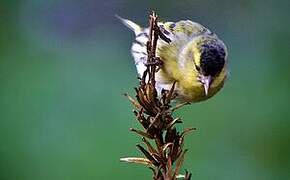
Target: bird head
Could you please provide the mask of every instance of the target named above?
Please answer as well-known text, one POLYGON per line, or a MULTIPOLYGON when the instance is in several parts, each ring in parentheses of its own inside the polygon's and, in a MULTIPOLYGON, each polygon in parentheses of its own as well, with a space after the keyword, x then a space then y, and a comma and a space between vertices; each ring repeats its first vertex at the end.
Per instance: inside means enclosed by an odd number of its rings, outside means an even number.
POLYGON ((226 48, 224 44, 220 41, 209 41, 205 42, 201 41, 197 46, 196 51, 196 55, 194 59, 194 63, 195 67, 198 72, 198 79, 202 84, 204 88, 205 94, 208 95, 208 92, 212 82, 220 73, 225 65, 226 57, 226 48))

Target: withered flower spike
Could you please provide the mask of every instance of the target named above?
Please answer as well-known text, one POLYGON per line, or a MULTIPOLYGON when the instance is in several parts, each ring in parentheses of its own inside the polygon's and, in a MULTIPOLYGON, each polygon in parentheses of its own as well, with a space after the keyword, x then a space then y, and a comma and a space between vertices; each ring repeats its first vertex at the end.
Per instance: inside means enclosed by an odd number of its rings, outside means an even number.
POLYGON ((144 90, 142 89, 144 88, 138 88, 137 91, 137 97, 136 95, 138 102, 139 100, 140 105, 142 105, 145 109, 149 107, 150 103, 149 105, 148 101, 146 101, 146 95, 144 90))
POLYGON ((172 156, 172 160, 175 161, 180 157, 182 151, 182 147, 178 142, 177 144, 178 139, 175 139, 172 149, 170 156, 171 155, 172 156))
POLYGON ((144 110, 142 107, 141 110, 139 112, 135 111, 133 111, 135 115, 137 118, 137 119, 142 125, 144 129, 147 129, 150 124, 150 122, 145 118, 144 113, 143 115, 144 110))
POLYGON ((157 122, 158 121, 161 114, 159 111, 156 116, 153 118, 152 117, 153 121, 151 122, 150 123, 149 128, 148 129, 152 128, 157 122))
POLYGON ((168 129, 172 127, 177 123, 182 123, 181 118, 177 117, 179 118, 176 118, 171 122, 167 125, 166 129, 168 129))
MULTIPOLYGON (((171 101, 177 97, 177 95, 174 90, 176 83, 175 81, 170 90, 161 90, 161 96, 157 95, 155 76, 155 73, 163 66, 163 60, 156 56, 157 42, 159 37, 160 38, 169 43, 171 41, 162 32, 157 23, 157 16, 153 12, 149 20, 149 35, 147 45, 147 55, 146 69, 140 79, 139 87, 135 88, 136 95, 135 99, 127 94, 124 94, 137 109, 133 111, 139 123, 143 126, 144 130, 140 130, 131 128, 130 130, 141 136, 144 144, 144 147, 138 144, 137 147, 143 154, 145 158, 133 157, 121 158, 121 161, 147 165, 153 171, 153 180, 176 180, 182 164, 186 150, 183 151, 184 134, 194 129, 190 128, 185 129, 182 133, 176 130, 175 125, 182 122, 180 118, 173 118, 172 113, 176 110, 189 103, 178 104, 174 107, 171 107, 171 101), (154 141, 156 143, 151 145, 150 140, 154 141)), ((183 176, 185 180, 190 180, 191 174, 187 172, 183 176)))
POLYGON ((124 162, 133 163, 145 165, 150 166, 154 166, 152 162, 149 160, 145 158, 135 157, 128 157, 124 158, 120 158, 120 161, 124 162))
POLYGON ((159 134, 155 134, 154 139, 158 150, 161 155, 162 153, 162 147, 164 143, 164 141, 161 133, 159 134))
POLYGON ((158 154, 158 153, 155 149, 145 137, 143 137, 142 140, 146 145, 148 149, 150 152, 151 153, 153 153, 158 154))
POLYGON ((170 153, 172 149, 173 143, 168 143, 164 145, 163 144, 162 150, 165 158, 166 157, 168 156, 166 155, 170 153))
POLYGON ((144 87, 146 87, 146 95, 145 93, 146 100, 154 109, 158 109, 158 107, 156 103, 157 103, 157 93, 155 88, 152 84, 148 84, 144 87))
POLYGON ((176 128, 172 127, 172 128, 167 129, 165 136, 165 141, 166 143, 171 142, 173 142, 176 137, 178 138, 179 137, 176 131, 176 128))
POLYGON ((137 116, 138 116, 138 112, 135 110, 133 110, 134 115, 137 116))
POLYGON ((167 175, 168 179, 171 179, 172 177, 172 163, 171 156, 168 156, 167 165, 168 171, 167 175))
POLYGON ((192 175, 193 174, 189 173, 186 169, 185 171, 186 171, 184 180, 190 180, 192 175))
POLYGON ((186 105, 192 104, 189 102, 185 102, 178 104, 170 110, 173 112, 178 109, 186 105))
POLYGON ((156 97, 156 93, 155 88, 151 85, 153 84, 148 84, 144 87, 146 87, 145 95, 147 102, 149 102, 151 104, 155 104, 156 102, 155 103, 156 97))
POLYGON ((178 174, 178 176, 177 174, 175 178, 178 179, 180 178, 185 179, 186 176, 182 174, 178 174))
POLYGON ((174 158, 173 156, 174 160, 175 160, 179 158, 183 151, 181 148, 178 148, 174 153, 174 158))
POLYGON ((164 158, 159 155, 159 153, 153 153, 152 156, 162 165, 166 163, 164 160, 166 160, 164 158))
POLYGON ((149 115, 153 115, 153 116, 158 113, 159 109, 155 102, 156 97, 155 99, 153 96, 153 98, 148 96, 148 92, 150 94, 155 94, 155 92, 149 90, 151 89, 150 86, 148 91, 148 84, 146 84, 143 90, 141 87, 137 89, 137 93, 136 97, 141 106, 145 109, 147 114, 149 115))
POLYGON ((152 171, 153 175, 153 179, 156 175, 156 172, 154 168, 153 167, 149 167, 149 169, 152 171))
POLYGON ((162 89, 161 92, 161 97, 160 102, 161 100, 162 104, 166 104, 166 95, 167 91, 164 89, 162 89))
POLYGON ((184 180, 190 180, 191 179, 191 175, 193 175, 187 171, 186 171, 185 175, 182 174, 176 175, 176 179, 181 179, 182 178, 184 180))
POLYGON ((185 149, 182 153, 178 159, 176 163, 176 167, 174 173, 174 177, 179 174, 180 169, 184 160, 184 157, 185 153, 189 150, 185 149))
POLYGON ((192 131, 195 131, 197 129, 195 128, 185 128, 181 134, 181 137, 183 137, 188 133, 192 131))
POLYGON ((143 75, 141 79, 140 84, 141 88, 143 88, 145 86, 146 82, 145 82, 147 74, 148 74, 149 69, 147 68, 143 73, 143 75))
POLYGON ((180 148, 183 148, 184 138, 185 137, 180 137, 179 140, 178 144, 179 143, 180 148))
POLYGON ((157 167, 155 171, 154 180, 162 180, 162 174, 161 169, 162 171, 161 166, 160 166, 158 167, 157 167))
POLYGON ((134 99, 129 95, 126 93, 124 93, 124 96, 128 98, 128 99, 137 109, 141 109, 142 108, 140 104, 134 99))
POLYGON ((148 158, 152 163, 153 164, 156 166, 159 166, 160 163, 159 163, 157 159, 156 159, 144 148, 140 145, 136 145, 139 150, 144 154, 146 158, 148 158))
POLYGON ((166 105, 168 102, 169 104, 172 99, 173 94, 176 83, 176 81, 175 81, 172 86, 169 92, 168 93, 167 97, 166 98, 167 102, 166 100, 166 105))
POLYGON ((151 139, 153 139, 153 137, 152 137, 148 134, 147 133, 140 130, 134 129, 135 128, 130 128, 129 130, 136 133, 141 136, 144 137, 151 139))

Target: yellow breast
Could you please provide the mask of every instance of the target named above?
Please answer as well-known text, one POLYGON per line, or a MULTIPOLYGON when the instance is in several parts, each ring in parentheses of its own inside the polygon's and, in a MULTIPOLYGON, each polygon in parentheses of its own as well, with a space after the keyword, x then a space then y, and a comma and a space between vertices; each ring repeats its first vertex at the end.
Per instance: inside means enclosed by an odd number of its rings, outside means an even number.
POLYGON ((184 52, 178 52, 176 48, 167 46, 157 51, 157 55, 163 60, 163 64, 161 70, 157 74, 156 78, 159 83, 159 87, 164 89, 169 90, 172 85, 174 81, 177 81, 175 89, 178 95, 180 101, 187 102, 197 102, 205 100, 213 96, 222 88, 227 76, 227 70, 225 66, 219 75, 215 77, 212 82, 207 95, 205 93, 204 88, 202 84, 198 79, 198 71, 195 70, 194 64, 192 60, 186 60, 182 59, 190 57, 187 53, 193 53, 187 49, 183 49, 184 52), (177 63, 181 61, 185 61, 184 66, 181 66, 177 63), (177 53, 180 56, 176 56, 177 53))

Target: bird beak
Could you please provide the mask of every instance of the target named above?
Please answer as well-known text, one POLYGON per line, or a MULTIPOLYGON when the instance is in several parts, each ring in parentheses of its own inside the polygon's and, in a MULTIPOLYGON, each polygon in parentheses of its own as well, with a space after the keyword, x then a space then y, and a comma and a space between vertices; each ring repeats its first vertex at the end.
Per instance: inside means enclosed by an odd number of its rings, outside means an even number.
POLYGON ((212 77, 210 76, 203 76, 201 80, 202 83, 204 88, 205 93, 206 97, 208 95, 208 91, 210 87, 212 81, 212 77))

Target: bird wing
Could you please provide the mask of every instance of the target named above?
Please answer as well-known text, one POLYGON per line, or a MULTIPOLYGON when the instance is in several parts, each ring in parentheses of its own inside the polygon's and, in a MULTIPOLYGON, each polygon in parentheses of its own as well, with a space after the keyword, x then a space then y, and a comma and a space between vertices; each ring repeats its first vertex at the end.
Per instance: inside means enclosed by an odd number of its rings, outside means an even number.
POLYGON ((170 39, 171 41, 172 42, 168 43, 164 41, 158 41, 157 57, 158 55, 165 64, 161 72, 166 74, 166 77, 171 77, 168 79, 178 80, 178 77, 180 77, 180 69, 178 64, 179 58, 180 53, 185 46, 195 37, 205 33, 210 33, 208 29, 201 25, 197 23, 193 22, 189 20, 180 20, 182 21, 174 22, 170 22, 160 23, 158 24, 162 33, 170 39))
MULTIPOLYGON (((178 60, 178 56, 180 51, 184 45, 194 37, 207 31, 209 31, 206 28, 199 24, 188 20, 184 20, 177 22, 159 22, 158 25, 161 31, 171 42, 169 43, 162 39, 158 41, 156 54, 160 57, 163 62, 166 63, 159 74, 161 74, 164 82, 170 82, 174 81, 174 77, 178 74, 178 66, 177 68, 178 60)), ((135 33, 136 37, 132 45, 131 50, 139 76, 141 76, 146 69, 145 63, 147 62, 147 53, 146 44, 148 40, 149 34, 149 28, 143 28, 138 25, 130 20, 122 18, 117 16, 121 21, 125 25, 135 33)))

